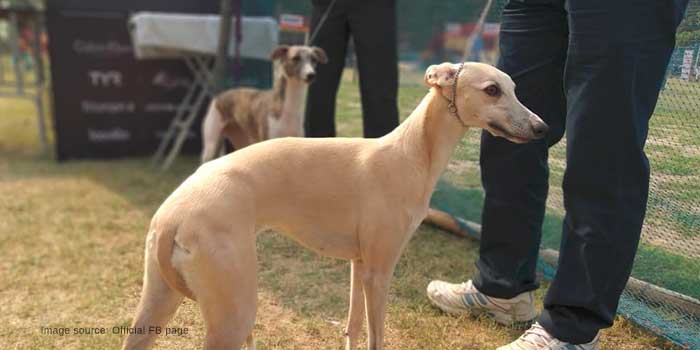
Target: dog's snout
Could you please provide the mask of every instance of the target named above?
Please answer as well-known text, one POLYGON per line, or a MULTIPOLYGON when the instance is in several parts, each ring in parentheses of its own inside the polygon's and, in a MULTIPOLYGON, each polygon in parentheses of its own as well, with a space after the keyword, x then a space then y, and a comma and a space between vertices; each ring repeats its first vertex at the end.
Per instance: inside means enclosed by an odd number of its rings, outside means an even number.
POLYGON ((547 133, 549 129, 549 126, 538 118, 531 121, 532 129, 534 136, 539 139, 540 138, 544 137, 547 133))
POLYGON ((306 75, 306 81, 309 82, 313 81, 315 78, 316 74, 315 72, 311 72, 306 75))

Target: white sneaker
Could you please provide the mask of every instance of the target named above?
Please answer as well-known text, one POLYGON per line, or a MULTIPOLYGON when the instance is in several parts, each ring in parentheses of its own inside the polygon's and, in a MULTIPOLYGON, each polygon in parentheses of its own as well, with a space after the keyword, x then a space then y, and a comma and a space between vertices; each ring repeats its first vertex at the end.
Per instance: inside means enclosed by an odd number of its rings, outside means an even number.
POLYGON ((498 348, 497 350, 599 350, 599 334, 590 342, 585 344, 572 344, 560 341, 551 335, 541 326, 537 322, 519 338, 510 344, 498 348))
POLYGON ((460 284, 453 284, 436 280, 429 283, 426 294, 433 304, 445 312, 451 314, 464 314, 479 315, 484 314, 493 318, 497 323, 509 326, 528 327, 537 315, 532 292, 525 292, 511 299, 503 299, 487 296, 476 289, 471 280, 460 284))

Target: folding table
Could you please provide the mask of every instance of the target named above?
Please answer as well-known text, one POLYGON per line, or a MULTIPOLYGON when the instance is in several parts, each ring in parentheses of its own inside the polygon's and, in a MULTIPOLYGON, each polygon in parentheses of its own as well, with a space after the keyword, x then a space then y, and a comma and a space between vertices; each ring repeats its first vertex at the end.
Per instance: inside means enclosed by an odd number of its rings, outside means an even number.
MULTIPOLYGON (((162 170, 168 169, 177 156, 195 119, 207 97, 213 97, 212 80, 213 61, 217 51, 220 19, 219 15, 203 15, 139 12, 130 17, 129 26, 136 59, 154 59, 175 58, 182 59, 193 74, 193 80, 153 158, 154 164, 163 161, 162 170)), ((278 24, 272 17, 249 17, 243 16, 241 25, 242 39, 240 45, 240 57, 267 60, 278 43, 278 24)), ((229 35, 231 42, 229 56, 233 56, 235 35, 229 35)))

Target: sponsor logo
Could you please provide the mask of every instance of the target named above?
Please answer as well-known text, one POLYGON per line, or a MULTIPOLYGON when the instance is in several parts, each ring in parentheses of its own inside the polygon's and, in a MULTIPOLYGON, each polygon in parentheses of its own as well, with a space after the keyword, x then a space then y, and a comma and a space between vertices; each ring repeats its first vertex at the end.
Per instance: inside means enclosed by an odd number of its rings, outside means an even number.
POLYGON ((101 87, 123 87, 123 76, 121 72, 114 70, 103 71, 97 70, 88 70, 87 74, 92 86, 101 87))
POLYGON ((153 86, 160 87, 167 89, 182 88, 186 88, 190 86, 192 82, 190 78, 171 74, 165 71, 158 71, 154 76, 151 82, 153 86))
MULTIPOLYGON (((169 113, 173 113, 177 112, 180 107, 180 104, 168 102, 153 102, 151 103, 147 103, 144 108, 144 111, 148 113, 162 113, 166 112, 169 113)), ((187 112, 191 111, 193 107, 191 106, 184 106, 187 112)))
POLYGON ((116 127, 118 128, 106 129, 95 129, 89 128, 87 129, 89 141, 98 143, 105 142, 122 142, 127 141, 131 139, 131 133, 127 130, 123 129, 116 127))
POLYGON ((116 41, 100 42, 76 39, 72 46, 75 53, 82 55, 116 56, 127 55, 132 55, 133 49, 131 45, 127 44, 123 44, 116 41))
POLYGON ((110 115, 126 113, 132 113, 136 111, 136 106, 134 102, 114 101, 97 101, 83 100, 81 103, 81 108, 83 113, 92 114, 108 114, 110 115))
POLYGON ((304 17, 300 15, 290 14, 281 14, 280 17, 280 24, 282 24, 292 26, 303 26, 304 22, 304 17))

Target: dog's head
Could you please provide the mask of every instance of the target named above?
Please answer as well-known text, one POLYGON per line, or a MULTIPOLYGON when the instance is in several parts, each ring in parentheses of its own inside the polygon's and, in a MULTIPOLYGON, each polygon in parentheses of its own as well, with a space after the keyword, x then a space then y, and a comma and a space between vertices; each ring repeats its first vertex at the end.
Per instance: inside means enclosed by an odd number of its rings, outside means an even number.
POLYGON ((318 47, 306 46, 286 46, 282 45, 275 49, 270 56, 271 60, 279 60, 283 69, 283 73, 287 78, 296 79, 309 83, 315 78, 316 72, 316 66, 320 63, 322 64, 327 63, 327 57, 324 50, 318 47))
POLYGON ((515 94, 515 84, 508 75, 494 67, 486 64, 470 62, 464 64, 458 78, 456 86, 454 80, 459 68, 460 64, 445 63, 430 66, 427 70, 424 79, 425 83, 436 90, 449 100, 453 99, 453 88, 457 89, 454 97, 458 115, 466 125, 485 129, 493 135, 503 137, 515 143, 523 143, 533 140, 543 138, 548 130, 548 126, 535 114, 519 102, 515 94))

